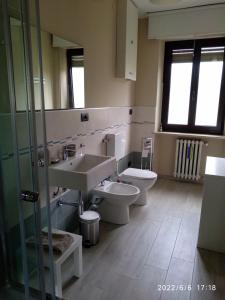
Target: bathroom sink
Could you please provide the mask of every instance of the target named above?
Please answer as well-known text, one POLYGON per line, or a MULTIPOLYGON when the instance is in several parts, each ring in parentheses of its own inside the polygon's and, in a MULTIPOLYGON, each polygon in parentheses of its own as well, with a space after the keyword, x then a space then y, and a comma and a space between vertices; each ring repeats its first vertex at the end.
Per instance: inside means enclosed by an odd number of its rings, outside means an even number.
POLYGON ((55 165, 49 167, 49 182, 51 186, 58 186, 71 189, 79 190, 85 192, 89 191, 95 187, 103 180, 110 176, 115 172, 116 168, 116 160, 114 157, 93 155, 89 154, 85 154, 59 163, 55 165))

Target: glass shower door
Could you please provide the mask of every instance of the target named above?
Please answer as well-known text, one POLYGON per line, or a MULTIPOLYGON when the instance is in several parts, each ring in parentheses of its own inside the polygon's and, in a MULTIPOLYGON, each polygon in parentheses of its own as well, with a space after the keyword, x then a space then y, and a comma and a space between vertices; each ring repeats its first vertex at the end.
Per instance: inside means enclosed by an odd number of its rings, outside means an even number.
POLYGON ((43 84, 40 39, 38 1, 14 1, 0 0, 0 23, 0 35, 1 39, 0 56, 0 187, 0 214, 1 238, 0 251, 3 255, 3 261, 6 271, 6 275, 1 281, 23 289, 26 299, 30 299, 31 294, 37 295, 39 299, 46 299, 46 291, 51 295, 51 299, 55 299, 54 286, 53 259, 51 236, 51 226, 47 171, 48 163, 45 130, 43 84), (48 251, 43 250, 41 230, 44 226, 47 231, 49 246, 48 251), (39 85, 34 88, 33 67, 34 63, 38 66, 39 78, 39 85), (39 89, 41 112, 35 112, 35 90, 39 89), (36 51, 32 54, 32 43, 35 39, 36 51), (44 260, 48 260, 49 269, 44 269, 44 260), (39 157, 46 163, 39 168, 39 157))

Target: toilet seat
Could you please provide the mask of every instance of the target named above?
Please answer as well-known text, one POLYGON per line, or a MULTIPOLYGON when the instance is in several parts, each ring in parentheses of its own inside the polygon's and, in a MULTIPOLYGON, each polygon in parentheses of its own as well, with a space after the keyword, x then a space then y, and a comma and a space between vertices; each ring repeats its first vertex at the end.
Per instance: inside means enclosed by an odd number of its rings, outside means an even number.
POLYGON ((133 168, 129 168, 127 169, 120 174, 121 175, 129 176, 133 178, 145 180, 146 178, 146 180, 153 179, 157 178, 157 174, 156 173, 149 170, 145 170, 133 168))

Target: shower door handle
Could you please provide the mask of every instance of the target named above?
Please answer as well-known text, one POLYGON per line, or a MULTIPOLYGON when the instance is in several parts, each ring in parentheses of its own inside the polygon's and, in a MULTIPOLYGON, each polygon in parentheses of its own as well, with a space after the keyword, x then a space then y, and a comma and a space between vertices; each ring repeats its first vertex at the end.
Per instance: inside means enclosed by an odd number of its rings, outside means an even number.
POLYGON ((33 203, 37 202, 39 198, 39 194, 38 192, 34 192, 23 190, 21 192, 21 200, 28 202, 32 202, 33 203))

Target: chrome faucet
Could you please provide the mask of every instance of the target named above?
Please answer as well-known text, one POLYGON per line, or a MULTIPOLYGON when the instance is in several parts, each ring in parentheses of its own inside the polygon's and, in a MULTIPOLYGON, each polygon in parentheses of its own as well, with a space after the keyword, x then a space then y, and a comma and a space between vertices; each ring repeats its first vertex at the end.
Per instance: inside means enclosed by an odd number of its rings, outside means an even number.
POLYGON ((100 182, 100 186, 104 186, 106 181, 111 181, 112 182, 113 181, 110 175, 109 177, 108 177, 100 182))
POLYGON ((63 160, 68 160, 69 157, 75 156, 77 151, 76 150, 76 145, 74 144, 70 144, 72 145, 67 145, 63 147, 63 160))

